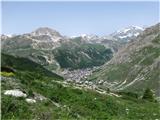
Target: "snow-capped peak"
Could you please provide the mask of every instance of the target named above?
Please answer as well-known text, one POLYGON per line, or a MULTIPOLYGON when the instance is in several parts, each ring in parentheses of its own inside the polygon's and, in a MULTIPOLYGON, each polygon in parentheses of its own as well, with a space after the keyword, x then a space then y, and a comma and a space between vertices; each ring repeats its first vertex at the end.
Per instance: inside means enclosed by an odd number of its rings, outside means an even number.
POLYGON ((82 34, 78 36, 71 36, 71 38, 81 37, 82 38, 86 40, 91 40, 100 38, 96 35, 92 34, 82 34))
POLYGON ((131 26, 124 28, 115 32, 112 34, 110 35, 112 36, 118 40, 129 41, 132 39, 130 38, 137 37, 144 29, 144 28, 137 26, 131 26))
POLYGON ((13 37, 15 35, 7 34, 3 35, 5 34, 1 34, 0 37, 1 35, 1 39, 5 39, 13 37))
POLYGON ((10 34, 0 34, 0 36, 12 37, 14 35, 10 34))
POLYGON ((99 42, 99 38, 100 39, 97 35, 91 34, 83 34, 79 37, 82 37, 83 40, 90 43, 95 42, 99 42))
POLYGON ((117 31, 117 33, 126 33, 132 31, 138 30, 143 31, 144 29, 144 28, 137 26, 130 26, 128 27, 127 27, 117 31))
POLYGON ((90 35, 84 34, 79 35, 82 37, 86 37, 90 35))
POLYGON ((145 29, 143 28, 138 26, 134 26, 135 28, 143 31, 145 29))
POLYGON ((99 42, 100 39, 101 38, 96 35, 92 34, 82 34, 78 36, 72 36, 69 38, 73 39, 79 37, 81 38, 81 40, 86 42, 91 43, 99 42))
POLYGON ((14 36, 11 34, 7 34, 6 36, 10 38, 10 37, 14 36))

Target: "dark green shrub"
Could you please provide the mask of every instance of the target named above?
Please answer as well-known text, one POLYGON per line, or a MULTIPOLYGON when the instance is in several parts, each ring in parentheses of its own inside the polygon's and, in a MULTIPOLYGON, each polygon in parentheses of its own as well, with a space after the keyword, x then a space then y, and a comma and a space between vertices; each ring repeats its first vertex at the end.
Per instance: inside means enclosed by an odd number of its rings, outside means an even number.
POLYGON ((144 99, 152 102, 155 101, 154 96, 154 95, 151 89, 147 88, 144 93, 142 99, 144 99))

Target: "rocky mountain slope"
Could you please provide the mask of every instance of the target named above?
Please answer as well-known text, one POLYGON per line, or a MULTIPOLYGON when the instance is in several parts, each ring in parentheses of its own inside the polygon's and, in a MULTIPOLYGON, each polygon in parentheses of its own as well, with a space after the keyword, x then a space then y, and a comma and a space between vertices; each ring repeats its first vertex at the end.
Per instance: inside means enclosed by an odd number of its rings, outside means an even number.
POLYGON ((102 37, 92 34, 83 34, 79 36, 72 36, 71 39, 80 39, 85 42, 90 43, 97 43, 103 45, 107 48, 110 48, 113 52, 117 52, 119 48, 120 48, 125 44, 130 41, 135 39, 138 35, 144 31, 144 28, 137 26, 130 26, 125 28, 124 28, 113 33, 105 36, 100 36, 102 37))
POLYGON ((118 40, 110 35, 106 36, 102 36, 102 37, 96 35, 90 34, 92 35, 83 34, 79 36, 74 36, 70 38, 73 40, 75 40, 80 39, 82 42, 94 44, 97 43, 95 44, 100 44, 106 47, 106 48, 110 48, 112 51, 113 52, 117 52, 119 48, 121 48, 124 44, 124 43, 118 40))
POLYGON ((109 60, 111 57, 112 52, 108 49, 110 49, 113 51, 117 50, 118 42, 112 42, 111 40, 105 43, 105 47, 101 44, 99 44, 95 42, 90 43, 86 38, 85 36, 82 40, 82 38, 70 38, 62 36, 60 33, 55 30, 50 29, 50 28, 45 27, 43 28, 39 28, 33 32, 21 35, 17 35, 12 37, 9 37, 1 36, 2 52, 12 55, 17 56, 28 58, 33 61, 37 63, 42 65, 48 69, 53 71, 57 71, 61 68, 75 68, 90 67, 101 65, 106 61, 104 60, 109 60), (65 59, 62 63, 62 58, 65 59), (68 64, 67 66, 63 64, 68 64))
POLYGON ((156 96, 160 96, 160 87, 159 89, 160 81, 160 31, 159 26, 160 24, 156 24, 156 25, 149 28, 148 28, 137 37, 136 40, 132 41, 129 43, 123 48, 117 52, 111 60, 96 71, 94 73, 90 78, 89 80, 95 80, 95 83, 100 83, 99 85, 105 89, 105 88, 109 88, 113 90, 128 91, 133 91, 138 93, 142 93, 147 87, 153 89, 156 95, 156 96))
POLYGON ((60 33, 55 30, 51 29, 47 27, 41 27, 37 29, 29 34, 31 36, 33 37, 31 38, 35 38, 39 40, 46 41, 50 41, 57 42, 64 39, 64 38, 60 33))
POLYGON ((64 42, 62 41, 66 39, 56 31, 48 28, 40 28, 30 33, 15 36, 5 39, 2 38, 1 41, 2 48, 2 52, 12 55, 17 56, 29 58, 31 60, 46 67, 47 69, 51 70, 55 70, 59 68, 59 64, 54 60, 54 56, 52 53, 52 52, 56 47, 60 46, 61 42, 64 42))

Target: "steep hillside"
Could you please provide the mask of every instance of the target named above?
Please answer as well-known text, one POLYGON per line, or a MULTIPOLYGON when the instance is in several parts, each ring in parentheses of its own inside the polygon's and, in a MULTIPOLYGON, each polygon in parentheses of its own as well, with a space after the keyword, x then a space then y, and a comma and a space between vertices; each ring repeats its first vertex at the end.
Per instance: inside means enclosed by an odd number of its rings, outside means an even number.
POLYGON ((100 94, 95 91, 83 88, 79 88, 75 86, 66 84, 60 77, 54 74, 47 74, 48 72, 42 67, 31 61, 24 58, 19 58, 11 56, 6 55, 2 54, 2 65, 6 67, 1 73, 1 100, 2 98, 1 105, 1 111, 2 115, 1 116, 2 120, 33 119, 45 120, 64 119, 98 119, 121 120, 131 120, 140 119, 144 120, 148 119, 153 120, 158 119, 160 116, 159 110, 158 103, 146 101, 146 100, 137 99, 136 97, 126 96, 122 96, 118 95, 114 96, 110 93, 104 94, 100 94))
POLYGON ((98 44, 87 43, 81 40, 81 38, 77 38, 75 39, 64 43, 60 45, 62 46, 57 48, 53 51, 54 53, 55 59, 57 60, 62 68, 70 68, 74 69, 79 68, 86 68, 101 65, 105 63, 105 61, 107 61, 111 59, 113 53, 112 53, 111 49, 108 49, 103 46, 104 45, 98 44))
POLYGON ((101 68, 96 71, 95 72, 89 79, 90 80, 94 80, 98 85, 99 81, 100 81, 102 87, 106 88, 108 87, 114 90, 134 91, 135 92, 142 93, 146 88, 150 88, 154 90, 157 96, 160 96, 160 92, 159 94, 160 88, 159 86, 160 84, 160 38, 159 24, 156 25, 146 29, 143 33, 138 36, 135 41, 132 41, 129 43, 122 49, 117 53, 115 55, 112 60, 101 68))
POLYGON ((48 76, 51 77, 56 77, 58 79, 63 79, 62 77, 46 69, 42 66, 28 59, 20 57, 16 57, 2 53, 1 56, 1 67, 8 67, 13 69, 14 71, 14 68, 17 72, 20 71, 27 72, 31 72, 36 73, 36 72, 42 75, 48 76))

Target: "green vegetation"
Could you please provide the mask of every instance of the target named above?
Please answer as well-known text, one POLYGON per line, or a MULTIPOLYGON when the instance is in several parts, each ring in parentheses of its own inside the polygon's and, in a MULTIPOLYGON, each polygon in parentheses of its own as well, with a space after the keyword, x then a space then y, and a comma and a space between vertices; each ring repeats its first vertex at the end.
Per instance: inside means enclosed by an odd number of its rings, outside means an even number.
POLYGON ((143 101, 133 98, 129 100, 128 99, 120 98, 113 97, 105 95, 101 95, 95 92, 91 91, 87 91, 75 89, 68 87, 64 87, 60 84, 55 83, 55 82, 48 78, 39 78, 33 74, 28 75, 28 73, 21 73, 21 75, 17 75, 18 78, 21 78, 21 84, 28 94, 29 94, 28 91, 31 90, 42 95, 43 95, 49 99, 45 101, 39 101, 36 103, 31 105, 25 102, 25 101, 26 100, 17 98, 5 96, 2 95, 2 119, 24 119, 22 118, 31 119, 42 119, 46 118, 51 119, 102 119, 119 120, 119 118, 128 120, 131 119, 138 119, 140 118, 145 120, 145 119, 149 118, 151 119, 160 117, 158 111, 158 107, 156 103, 147 102, 143 101), (54 105, 50 100, 57 103, 63 106, 59 108, 54 105), (129 113, 127 115, 126 108, 129 109, 129 113))
POLYGON ((140 62, 140 65, 146 66, 147 65, 151 65, 154 61, 154 60, 160 56, 160 48, 152 46, 153 45, 150 45, 143 48, 143 49, 137 52, 135 52, 132 56, 133 62, 132 63, 134 64, 138 62, 140 62))
POLYGON ((36 66, 34 62, 32 62, 23 59, 5 55, 5 60, 7 61, 2 61, 2 65, 8 66, 11 65, 16 71, 15 76, 5 77, 5 80, 2 80, 2 107, 1 105, 2 111, 2 120, 6 120, 10 119, 14 120, 23 119, 38 119, 42 120, 65 119, 73 120, 78 119, 96 119, 119 120, 135 120, 139 119, 144 120, 148 119, 153 120, 160 118, 158 103, 142 100, 137 99, 134 95, 130 95, 130 100, 128 98, 129 96, 126 94, 121 97, 117 97, 106 95, 100 94, 94 91, 90 90, 84 90, 76 89, 72 87, 65 87, 61 84, 56 82, 58 80, 64 81, 60 77, 54 74, 47 74, 45 69, 42 67, 30 67, 32 66, 36 66), (9 90, 11 89, 19 89, 23 91, 27 94, 27 97, 32 98, 37 93, 47 98, 46 100, 38 101, 35 103, 30 104, 25 101, 25 98, 19 98, 3 95, 4 90, 9 90), (8 60, 10 60, 12 64, 7 63, 8 60), (27 61, 31 64, 26 64, 26 61, 27 61), (42 71, 46 73, 44 75, 42 71), (59 105, 58 107, 55 103, 59 105))
MULTIPOLYGON (((2 52, 8 53, 14 55, 14 56, 2 54, 1 72, 1 116, 2 120, 20 120, 24 119, 31 120, 52 120, 56 119, 65 120, 135 120, 160 120, 160 103, 157 102, 153 93, 158 94, 159 92, 159 73, 160 69, 159 65, 160 47, 159 45, 160 41, 160 34, 154 39, 153 37, 157 34, 154 29, 151 29, 144 33, 138 38, 143 38, 136 43, 130 44, 129 48, 121 52, 120 57, 124 57, 124 61, 117 60, 117 63, 109 62, 113 64, 106 64, 95 72, 90 78, 90 80, 95 80, 95 85, 98 80, 106 81, 109 83, 104 84, 100 82, 99 88, 106 90, 106 94, 101 94, 93 90, 84 88, 78 89, 72 84, 69 85, 65 83, 62 77, 48 70, 58 69, 59 67, 54 60, 54 57, 62 68, 69 68, 74 69, 91 67, 101 65, 111 59, 113 53, 110 49, 106 49, 103 45, 97 44, 88 44, 79 37, 69 41, 63 42, 61 46, 53 50, 52 48, 52 44, 45 43, 39 44, 35 50, 32 45, 32 40, 22 36, 17 36, 6 42, 2 52), (26 95, 26 97, 18 97, 6 95, 6 90, 15 90, 17 89, 26 95), (26 98, 34 99, 37 102, 31 103, 27 102, 26 98), (17 55, 33 59, 33 61, 25 58, 15 57, 17 55), (49 64, 48 60, 54 63, 49 64), (110 85, 111 82, 111 87, 105 85, 110 85), (151 89, 145 89, 149 87, 151 89)), ((47 37, 43 36, 40 40, 47 37)))
POLYGON ((62 79, 62 77, 46 69, 40 65, 28 59, 20 57, 16 57, 9 55, 7 55, 3 53, 1 55, 1 62, 2 60, 1 64, 2 68, 3 66, 7 66, 15 69, 19 71, 24 71, 28 72, 27 71, 40 74, 42 75, 46 75, 52 77, 56 77, 60 79, 62 79))
POLYGON ((151 42, 160 44, 160 34, 151 42))
POLYGON ((144 99, 150 101, 155 101, 153 93, 151 90, 152 89, 147 88, 144 93, 143 98, 144 99))
POLYGON ((80 68, 84 68, 96 66, 104 64, 107 61, 111 59, 112 55, 112 51, 110 49, 106 49, 103 45, 97 44, 82 43, 80 40, 80 39, 77 38, 76 40, 68 43, 63 43, 60 48, 55 49, 53 53, 54 53, 55 57, 55 58, 62 68, 71 68, 75 69, 80 68))
MULTIPOLYGON (((98 70, 94 72, 94 74, 88 79, 93 81, 100 80, 104 80, 110 82, 119 82, 119 84, 113 86, 114 89, 116 89, 120 88, 119 85, 126 81, 121 87, 122 88, 123 86, 123 91, 132 92, 132 91, 137 92, 141 95, 143 95, 143 93, 145 90, 145 88, 150 87, 150 88, 155 90, 155 94, 158 95, 159 93, 159 73, 160 69, 158 64, 160 53, 160 48, 157 42, 160 41, 160 36, 158 36, 154 38, 153 39, 151 43, 152 44, 148 44, 143 47, 136 50, 135 49, 131 52, 130 53, 126 59, 130 59, 128 61, 124 62, 120 62, 116 64, 108 64, 101 69, 101 68, 98 70), (136 78, 138 82, 132 83, 133 84, 126 87, 125 86, 135 80, 136 78)), ((126 52, 128 52, 127 49, 126 52)))
POLYGON ((14 73, 12 72, 0 72, 0 74, 1 76, 10 77, 14 76, 14 73))

